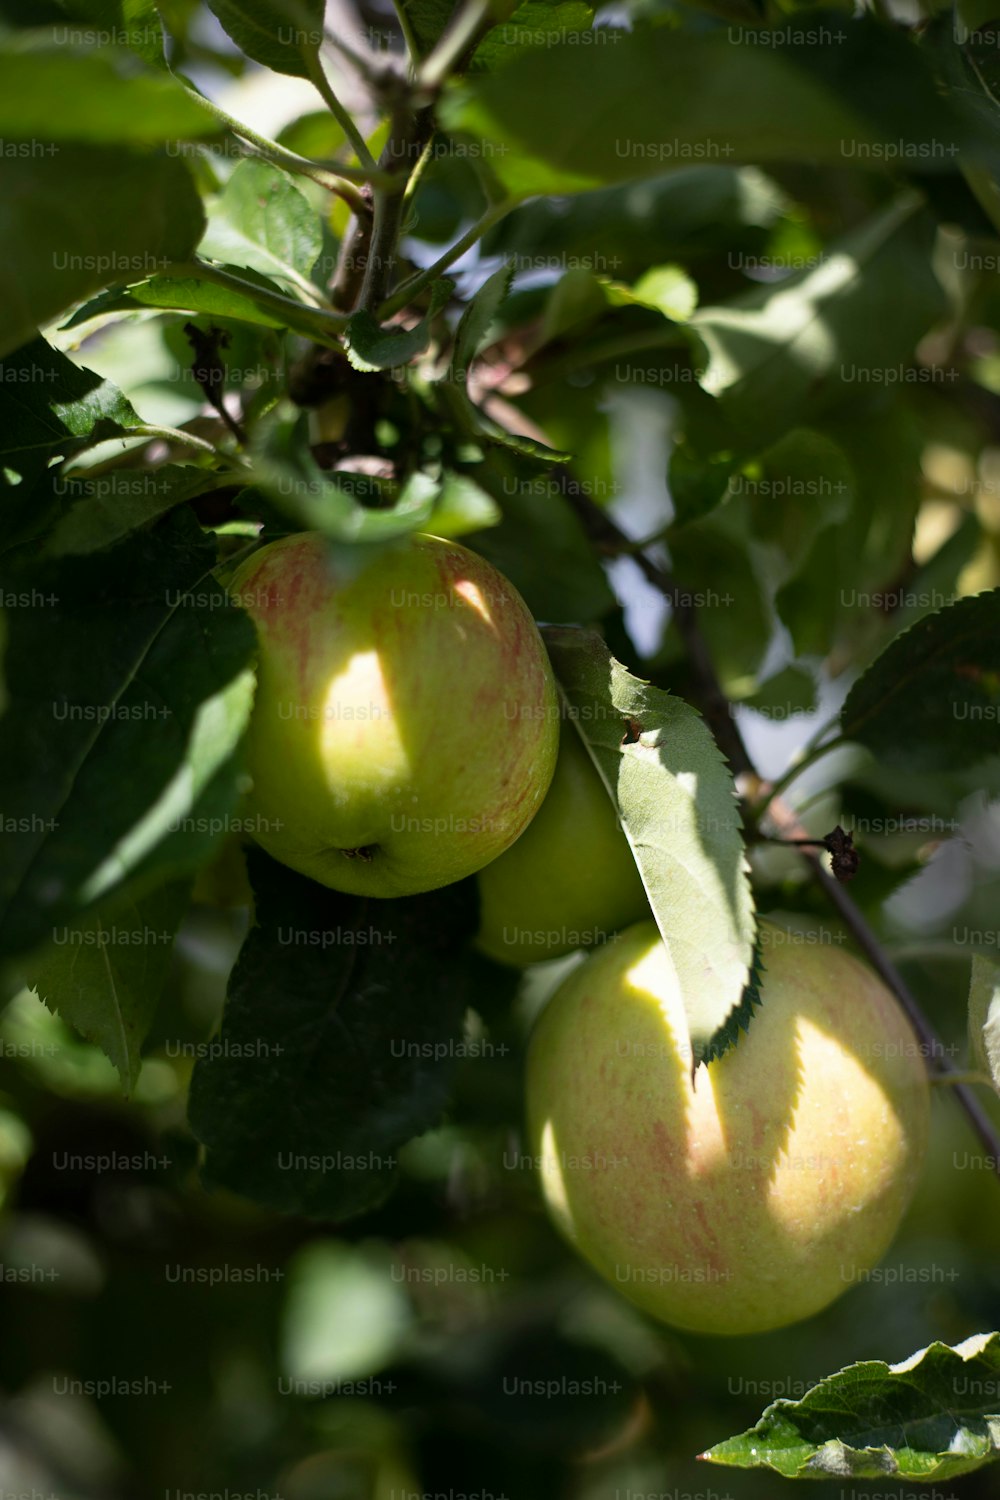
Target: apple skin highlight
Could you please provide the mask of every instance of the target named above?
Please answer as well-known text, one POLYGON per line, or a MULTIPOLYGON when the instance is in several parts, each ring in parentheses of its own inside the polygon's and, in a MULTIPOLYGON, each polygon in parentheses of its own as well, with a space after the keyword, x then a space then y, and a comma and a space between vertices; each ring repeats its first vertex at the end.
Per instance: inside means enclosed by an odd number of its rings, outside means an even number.
POLYGON ((258 634, 258 686, 247 746, 253 789, 248 803, 258 842, 278 861, 336 890, 379 897, 397 897, 433 889, 473 874, 511 845, 539 809, 551 780, 558 750, 559 714, 555 684, 543 643, 528 609, 512 584, 480 556, 452 541, 417 534, 380 548, 336 551, 317 533, 301 533, 273 542, 248 558, 230 583, 230 594, 252 615, 258 634))
POLYGON ((553 1221, 569 1242, 630 1301, 667 1324, 705 1334, 754 1334, 798 1322, 827 1306, 876 1265, 895 1235, 916 1185, 928 1139, 929 1088, 918 1041, 893 996, 868 967, 831 945, 808 946, 764 923, 762 1004, 733 1050, 691 1074, 676 979, 656 927, 652 922, 638 924, 584 962, 561 986, 538 1021, 529 1050, 527 1092, 530 1149, 539 1161, 543 1194, 553 1221))

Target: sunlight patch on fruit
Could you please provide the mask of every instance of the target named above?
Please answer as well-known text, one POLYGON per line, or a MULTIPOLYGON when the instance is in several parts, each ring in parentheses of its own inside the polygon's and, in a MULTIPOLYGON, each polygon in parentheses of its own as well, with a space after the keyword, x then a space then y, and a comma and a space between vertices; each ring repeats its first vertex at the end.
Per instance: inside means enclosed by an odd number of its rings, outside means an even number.
POLYGON ((488 605, 478 585, 467 579, 459 579, 454 584, 454 590, 482 619, 487 625, 492 625, 493 621, 488 605))
POLYGON ((354 733, 359 736, 375 720, 390 726, 394 716, 390 694, 384 678, 379 651, 373 649, 356 652, 349 657, 346 667, 329 679, 322 711, 321 745, 324 755, 333 754, 342 747, 346 736, 351 734, 352 722, 356 726, 354 733))
POLYGON ((560 1155, 553 1122, 550 1118, 544 1124, 541 1134, 541 1175, 544 1183, 547 1203, 554 1216, 568 1224, 572 1222, 572 1215, 560 1164, 560 1155))

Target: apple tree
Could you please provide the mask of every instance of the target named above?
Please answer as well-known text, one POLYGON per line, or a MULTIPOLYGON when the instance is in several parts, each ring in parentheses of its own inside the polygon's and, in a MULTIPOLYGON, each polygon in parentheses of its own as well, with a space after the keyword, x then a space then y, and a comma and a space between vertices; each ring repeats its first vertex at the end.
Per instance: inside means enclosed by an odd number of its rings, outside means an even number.
POLYGON ((0 1428, 0 1497, 535 1497, 771 1500, 782 1479, 837 1481, 841 1495, 994 1495, 1000 1412, 1000 11, 983 0, 813 4, 730 0, 0 0, 0 1428))

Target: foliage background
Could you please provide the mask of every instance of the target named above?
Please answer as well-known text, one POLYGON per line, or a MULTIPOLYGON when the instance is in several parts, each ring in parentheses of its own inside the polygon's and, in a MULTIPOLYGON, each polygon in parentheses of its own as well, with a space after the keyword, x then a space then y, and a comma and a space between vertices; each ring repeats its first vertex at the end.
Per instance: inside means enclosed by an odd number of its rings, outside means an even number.
MULTIPOLYGON (((935 1338, 951 1343, 1000 1323, 1000 1200, 958 1110, 936 1090, 932 1155, 919 1197, 882 1271, 805 1326, 747 1341, 695 1339, 652 1326, 565 1252, 546 1222, 531 1171, 519 1164, 523 1048, 531 1019, 566 966, 545 966, 518 983, 482 965, 474 976, 473 1055, 458 1061, 441 1124, 403 1148, 394 1195, 358 1219, 331 1226, 277 1214, 201 1185, 186 1108, 193 1061, 218 1030, 228 974, 245 934, 246 914, 198 900, 187 912, 127 1102, 112 1062, 21 988, 0 1015, 0 1378, 0 1499, 25 1492, 71 1500, 208 1492, 335 1500, 420 1494, 772 1500, 782 1480, 696 1465, 699 1450, 752 1424, 765 1404, 859 1358, 902 1359, 935 1338), (511 1395, 513 1379, 596 1382, 596 1395, 511 1395), (106 1393, 100 1382, 135 1381, 141 1394, 106 1393), (114 1168, 60 1165, 112 1156, 114 1168)), ((583 173, 589 193, 528 203, 488 233, 481 262, 463 263, 465 292, 505 258, 520 270, 493 333, 542 332, 518 406, 555 447, 573 452, 575 480, 639 538, 665 526, 668 469, 679 521, 665 538, 678 580, 700 598, 699 622, 761 772, 776 775, 860 670, 899 630, 953 598, 999 585, 1000 365, 995 225, 953 157, 867 172, 831 149, 829 109, 919 145, 951 131, 874 21, 845 50, 799 47, 812 88, 765 94, 776 147, 764 151, 759 131, 737 163, 695 161, 637 182, 610 145, 607 117, 632 140, 667 129, 643 123, 654 93, 681 128, 696 113, 721 30, 759 27, 756 10, 681 14, 652 0, 638 16, 654 30, 648 79, 616 65, 614 43, 579 50, 583 95, 607 102, 592 120, 547 81, 547 48, 528 61, 520 83, 450 103, 456 122, 496 140, 516 132, 522 150, 494 161, 509 184, 556 193, 583 173), (807 303, 820 310, 799 341, 782 336, 807 303), (600 276, 652 301, 614 302, 600 276), (740 296, 749 320, 735 332, 727 308, 740 296), (784 303, 774 297, 775 274, 792 271, 784 303)), ((994 930, 1000 860, 995 768, 901 771, 848 749, 802 780, 811 830, 850 821, 865 858, 854 892, 959 1062, 964 1055, 971 944, 955 934, 994 930)), ((495 473, 504 522, 473 540, 515 579, 541 619, 601 619, 621 659, 677 693, 700 696, 675 621, 627 557, 606 565, 614 596, 562 507, 524 504, 526 474, 495 473)), ((176 427, 208 420, 177 312, 47 332, 52 342, 116 385, 146 421, 176 427)), ((245 67, 203 7, 176 0, 160 7, 176 41, 171 61, 237 114, 315 156, 343 149, 330 120, 303 114, 309 86, 245 67)), ((956 53, 954 18, 930 12, 921 19, 922 66, 971 99, 957 134, 975 134, 980 172, 991 171, 997 145, 990 86, 1000 52, 988 27, 956 53)), ((484 205, 468 158, 435 161, 414 207, 426 262, 484 205)), ((829 914, 789 853, 760 848, 754 856, 759 905, 809 923, 829 914)), ((273 327, 234 320, 228 366, 253 370, 248 403, 288 356, 273 327)), ((770 54, 747 45, 718 83, 719 130, 738 132, 754 114, 750 79, 770 54)), ((36 542, 44 483, 20 511, 16 485, 6 492, 6 543, 36 542)), ((229 177, 225 151, 189 152, 186 161, 210 199, 229 177)), ((65 8, 5 5, 7 22, 63 23, 65 8)), ((9 265, 8 312, 31 281, 31 222, 24 261, 9 265)), ((338 204, 324 226, 320 254, 332 258, 347 218, 338 204)), ((970 1498, 996 1493, 989 1469, 958 1486, 970 1498)), ((6 160, 8 203, 17 203, 22 162, 6 160)), ((842 25, 838 12, 801 12, 812 28, 842 25)), ((389 36, 392 18, 372 11, 361 24, 389 36)), ((876 1487, 902 1500, 913 1483, 876 1487)), ((876 1490, 832 1481, 844 1495, 876 1490)))

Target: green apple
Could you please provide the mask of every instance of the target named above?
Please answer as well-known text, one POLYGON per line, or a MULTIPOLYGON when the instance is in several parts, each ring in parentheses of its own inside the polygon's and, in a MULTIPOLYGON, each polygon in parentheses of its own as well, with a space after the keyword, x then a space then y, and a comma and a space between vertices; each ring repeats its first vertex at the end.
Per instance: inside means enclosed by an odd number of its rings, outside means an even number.
POLYGON ((539 1019, 529 1050, 527 1085, 529 1132, 548 1209, 561 1232, 624 1296, 665 1323, 706 1334, 753 1334, 796 1322, 822 1309, 868 1272, 886 1251, 912 1195, 927 1144, 929 1090, 919 1043, 893 996, 869 969, 828 942, 809 946, 800 935, 763 923, 764 1001, 734 1049, 692 1074, 675 973, 654 924, 642 922, 587 960, 563 983, 539 1019))
POLYGON ((547 795, 536 817, 512 847, 478 873, 481 907, 478 946, 491 957, 520 967, 606 941, 609 934, 649 913, 645 891, 614 806, 576 730, 568 724, 563 727, 555 773, 547 795))
POLYGON ((247 805, 259 844, 284 864, 334 889, 379 897, 397 897, 437 888, 474 873, 505 850, 530 822, 548 790, 557 756, 559 721, 555 686, 545 649, 527 607, 511 583, 481 557, 453 542, 417 534, 381 548, 332 550, 320 534, 300 533, 272 543, 251 556, 234 577, 229 590, 254 618, 259 642, 257 695, 247 739, 253 785, 247 805))

